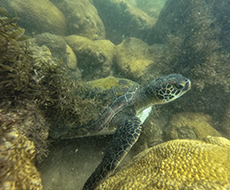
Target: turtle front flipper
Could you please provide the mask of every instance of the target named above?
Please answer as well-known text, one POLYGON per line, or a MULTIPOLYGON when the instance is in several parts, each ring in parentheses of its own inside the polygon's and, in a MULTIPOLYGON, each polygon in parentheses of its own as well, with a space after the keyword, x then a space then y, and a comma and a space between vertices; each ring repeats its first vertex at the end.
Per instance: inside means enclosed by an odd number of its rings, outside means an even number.
POLYGON ((135 116, 131 116, 133 117, 128 117, 120 124, 113 137, 113 139, 109 147, 106 152, 104 157, 102 161, 88 179, 84 185, 83 190, 92 190, 96 188, 101 181, 114 171, 121 161, 126 155, 138 139, 140 135, 142 127, 141 122, 139 118, 135 116))

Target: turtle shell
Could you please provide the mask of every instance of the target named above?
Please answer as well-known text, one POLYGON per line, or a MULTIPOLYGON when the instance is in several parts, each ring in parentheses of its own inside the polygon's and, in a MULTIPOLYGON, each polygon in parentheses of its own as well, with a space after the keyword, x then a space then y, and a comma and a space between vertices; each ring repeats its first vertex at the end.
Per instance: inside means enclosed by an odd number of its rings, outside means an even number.
POLYGON ((109 127, 109 123, 116 115, 118 113, 126 107, 131 102, 136 91, 139 86, 139 84, 133 81, 127 79, 121 78, 117 78, 110 76, 109 77, 87 82, 88 88, 80 92, 76 92, 76 98, 80 98, 84 100, 92 100, 96 103, 93 104, 85 105, 84 111, 84 117, 87 118, 85 123, 77 124, 65 123, 61 130, 55 131, 55 136, 65 138, 74 138, 88 136, 108 134, 113 134, 116 129, 116 125, 112 127, 109 127))

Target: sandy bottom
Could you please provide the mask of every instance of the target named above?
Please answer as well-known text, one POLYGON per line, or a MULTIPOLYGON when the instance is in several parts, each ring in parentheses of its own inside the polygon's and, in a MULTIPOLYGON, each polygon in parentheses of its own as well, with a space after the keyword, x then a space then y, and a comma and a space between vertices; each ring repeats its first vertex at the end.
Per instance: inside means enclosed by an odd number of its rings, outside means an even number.
MULTIPOLYGON (((60 140, 57 142, 52 143, 48 157, 44 159, 42 163, 36 165, 41 174, 44 190, 81 190, 85 182, 97 166, 101 161, 103 157, 104 153, 112 138, 112 136, 102 136, 98 137, 92 137, 76 139, 66 140, 60 140)), ((131 158, 128 154, 126 158, 122 163, 121 166, 131 158)))

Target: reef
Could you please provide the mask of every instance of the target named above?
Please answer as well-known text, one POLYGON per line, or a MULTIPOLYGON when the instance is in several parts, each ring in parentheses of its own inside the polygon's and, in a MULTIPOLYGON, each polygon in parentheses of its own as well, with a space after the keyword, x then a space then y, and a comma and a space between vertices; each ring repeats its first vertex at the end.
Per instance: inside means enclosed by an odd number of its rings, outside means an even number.
POLYGON ((20 127, 18 130, 28 138, 35 143, 36 148, 39 159, 47 155, 48 135, 48 130, 59 129, 59 125, 66 122, 72 124, 88 122, 88 118, 85 113, 94 114, 95 101, 93 98, 84 100, 81 98, 76 96, 75 92, 80 92, 84 89, 88 89, 86 83, 74 80, 66 66, 61 59, 53 59, 52 55, 48 47, 44 45, 40 47, 31 42, 29 37, 24 36, 24 29, 20 28, 14 21, 18 18, 10 19, 5 12, 1 10, 5 17, 0 17, 0 33, 1 37, 0 46, 0 98, 0 108, 8 112, 15 111, 22 113, 19 121, 23 121, 25 127, 20 127))
POLYGON ((63 1, 57 0, 51 0, 62 12, 65 16, 66 21, 67 25, 67 31, 66 35, 74 35, 72 34, 83 36, 88 38, 92 40, 100 40, 105 39, 106 35, 105 28, 103 23, 98 15, 98 11, 97 10, 93 5, 90 0, 80 0, 76 1, 68 0, 63 1))
POLYGON ((188 102, 182 98, 180 105, 173 103, 162 108, 162 114, 166 113, 168 109, 172 109, 176 112, 200 112, 208 114, 214 119, 215 127, 220 128, 221 119, 224 114, 227 105, 229 101, 229 87, 230 81, 229 74, 230 70, 229 59, 229 49, 227 48, 223 39, 228 39, 228 33, 226 29, 227 22, 226 19, 221 20, 224 13, 229 14, 222 5, 228 5, 228 2, 224 0, 220 2, 221 6, 217 5, 215 1, 196 0, 190 1, 170 0, 165 3, 156 23, 153 27, 146 42, 150 45, 162 44, 163 49, 159 55, 154 59, 155 63, 152 67, 150 66, 142 76, 148 75, 156 70, 155 69, 154 65, 161 64, 161 74, 172 73, 181 73, 191 79, 193 86, 193 90, 187 94, 188 102), (186 106, 181 106, 186 102, 186 106), (222 35, 224 31, 226 35, 222 35))
POLYGON ((128 78, 136 80, 142 76, 144 72, 150 65, 154 65, 154 55, 153 51, 150 51, 151 47, 147 44, 141 40, 136 38, 126 38, 122 43, 116 46, 116 57, 115 61, 116 67, 118 71, 116 72, 120 72, 128 78))
POLYGON ((221 136, 221 135, 218 131, 213 128, 214 124, 213 120, 212 120, 211 116, 202 113, 198 113, 184 112, 185 113, 180 113, 172 115, 167 126, 165 130, 166 136, 166 140, 181 139, 197 139, 202 140, 208 136, 222 137, 221 136))
POLYGON ((223 25, 216 20, 214 16, 216 15, 215 1, 206 1, 204 0, 200 1, 196 0, 190 1, 182 1, 178 0, 174 1, 170 0, 166 2, 166 3, 160 14, 159 18, 156 24, 153 28, 148 41, 149 44, 158 43, 164 43, 169 46, 170 51, 165 52, 164 58, 162 56, 162 61, 168 61, 168 63, 174 71, 180 72, 188 76, 194 81, 193 84, 202 91, 206 87, 220 85, 227 93, 229 86, 229 79, 228 74, 230 70, 228 62, 229 56, 229 52, 223 44, 223 36, 221 32, 223 29, 223 25))
POLYGON ((214 137, 208 136, 205 141, 191 140, 175 140, 166 142, 146 150, 137 155, 132 162, 125 166, 113 176, 109 177, 95 189, 109 189, 113 190, 118 189, 193 189, 203 189, 207 190, 216 189, 226 189, 230 188, 230 166, 229 162, 230 154, 230 141, 222 137, 214 137))
POLYGON ((20 113, 15 112, 11 112, 5 113, 5 110, 0 110, 0 148, 1 146, 0 155, 0 189, 8 190, 25 189, 33 189, 42 190, 43 188, 40 174, 34 165, 35 157, 36 153, 34 143, 28 139, 25 135, 21 133, 18 129, 20 129, 18 118, 19 118, 20 113))
POLYGON ((93 3, 96 8, 97 8, 98 12, 99 15, 103 22, 105 26, 107 38, 108 39, 116 45, 122 42, 122 40, 126 37, 135 37, 144 40, 153 26, 156 22, 157 21, 146 14, 146 13, 126 2, 122 0, 94 0, 93 3))
POLYGON ((45 0, 37 1, 29 0, 25 1, 15 0, 10 1, 6 0, 2 0, 1 3, 1 7, 5 9, 4 10, 11 18, 14 17, 16 11, 19 16, 20 14, 20 18, 17 22, 21 27, 26 28, 26 32, 30 35, 39 33, 48 32, 53 33, 51 34, 64 35, 66 32, 66 21, 64 16, 62 12, 50 1, 45 0))
POLYGON ((113 71, 111 71, 114 60, 116 53, 115 45, 108 40, 97 40, 93 41, 85 37, 75 35, 71 35, 71 36, 64 37, 67 43, 72 49, 77 56, 78 62, 78 67, 82 72, 82 79, 86 81, 97 79, 109 76, 112 72, 113 71))
MULTIPOLYGON (((109 105, 101 105, 100 98, 95 94, 98 90, 92 91, 92 84, 99 88, 103 86, 107 88, 117 85, 113 78, 127 78, 137 82, 142 85, 153 79, 169 73, 180 73, 192 80, 192 90, 178 100, 163 106, 157 106, 151 116, 147 119, 137 146, 133 147, 135 153, 168 140, 180 138, 197 139, 204 139, 208 135, 230 137, 229 124, 229 97, 230 71, 229 56, 230 52, 229 43, 230 39, 228 1, 224 0, 168 0, 162 10, 156 10, 149 5, 157 1, 125 0, 81 0, 77 1, 61 0, 42 1, 38 3, 31 0, 22 1, 16 0, 2 0, 1 7, 0 30, 0 108, 4 114, 9 113, 14 114, 15 120, 15 130, 33 143, 36 149, 36 159, 40 161, 48 155, 49 137, 53 140, 60 137, 66 129, 84 125, 97 118, 100 109, 109 105)), ((108 99, 114 98, 112 92, 108 99)), ((84 139, 78 141, 84 143, 84 139)))

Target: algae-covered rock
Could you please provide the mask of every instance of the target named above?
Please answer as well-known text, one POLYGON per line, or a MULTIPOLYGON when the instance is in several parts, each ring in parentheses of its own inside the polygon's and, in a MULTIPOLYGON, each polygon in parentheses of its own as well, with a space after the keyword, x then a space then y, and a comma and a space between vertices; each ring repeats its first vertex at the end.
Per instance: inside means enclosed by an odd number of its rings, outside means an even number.
POLYGON ((230 104, 229 101, 226 105, 225 110, 223 111, 225 111, 221 120, 220 129, 222 133, 223 131, 223 136, 229 139, 230 139, 230 104))
POLYGON ((8 190, 17 189, 31 189, 42 190, 43 188, 41 178, 39 173, 34 165, 35 154, 36 154, 34 143, 28 139, 28 138, 17 130, 21 127, 17 124, 18 113, 4 113, 4 111, 0 109, 0 145, 1 149, 0 154, 0 189, 8 190))
POLYGON ((46 45, 48 47, 52 54, 52 56, 58 59, 62 58, 66 59, 66 43, 64 39, 61 36, 55 35, 48 33, 43 33, 41 34, 40 34, 35 37, 36 41, 39 46, 46 45))
POLYGON ((32 33, 39 33, 48 32, 54 34, 60 35, 64 35, 66 30, 66 27, 65 18, 61 11, 51 2, 47 0, 33 1, 35 0, 2 0, 1 5, 5 10, 7 14, 12 17, 15 16, 15 12, 16 12, 20 19, 18 23, 21 27, 25 28, 27 32, 32 33))
POLYGON ((115 45, 108 40, 99 40, 93 41, 84 37, 79 36, 75 35, 70 35, 72 36, 65 37, 66 43, 71 47, 75 54, 78 60, 78 66, 79 68, 82 72, 82 78, 85 80, 91 80, 96 78, 100 78, 108 76, 111 74, 111 67, 113 63, 114 56, 116 55, 115 45))
MULTIPOLYGON (((228 7, 230 4, 228 0, 222 0, 218 1, 212 0, 192 0, 194 1, 186 0, 183 1, 179 0, 167 0, 160 14, 159 18, 154 28, 152 33, 149 37, 149 41, 156 43, 161 43, 166 41, 167 35, 172 34, 176 36, 184 36, 189 40, 193 34, 200 36, 205 32, 208 38, 212 35, 212 37, 217 38, 224 47, 230 52, 229 46, 230 36, 229 28, 228 30, 229 14, 228 7), (202 33, 196 33, 201 29, 202 33)), ((208 44, 202 43, 204 44, 196 44, 201 48, 206 46, 208 44)), ((205 36, 203 39, 201 38, 195 40, 205 40, 205 36)))
POLYGON ((40 162, 47 156, 49 151, 48 148, 49 142, 48 138, 49 134, 49 124, 47 123, 45 118, 43 114, 36 104, 32 103, 34 102, 25 101, 18 103, 21 104, 16 107, 18 108, 13 108, 7 109, 7 105, 1 105, 1 108, 8 112, 17 113, 14 117, 15 120, 17 120, 17 124, 15 127, 18 131, 18 132, 26 137, 32 142, 33 142, 36 150, 36 159, 39 163, 40 162))
POLYGON ((201 113, 193 113, 189 112, 187 113, 180 113, 176 114, 171 117, 166 129, 165 130, 166 134, 166 138, 170 140, 173 139, 204 139, 207 135, 219 137, 222 135, 220 133, 213 128, 213 122, 211 116, 201 113))
POLYGON ((75 71, 78 69, 77 66, 77 59, 72 49, 66 44, 65 40, 61 36, 55 35, 48 33, 43 33, 39 35, 35 36, 36 42, 39 46, 43 46, 44 45, 48 47, 52 54, 52 56, 58 60, 60 60, 60 59, 66 64, 68 68, 75 71))
POLYGON ((149 0, 144 0, 146 1, 141 0, 137 0, 136 5, 137 7, 146 13, 151 17, 157 19, 160 13, 160 12, 164 5, 167 0, 153 0, 155 1, 149 0))
POLYGON ((73 70, 77 70, 77 58, 72 49, 70 46, 66 45, 67 60, 67 65, 69 69, 73 70))
POLYGON ((143 40, 145 40, 147 35, 154 25, 156 21, 145 13, 137 8, 126 2, 122 0, 94 0, 93 2, 98 11, 99 15, 103 22, 105 26, 106 30, 107 39, 111 40, 114 44, 118 44, 121 43, 125 36, 126 37, 134 37, 139 38, 143 40))
POLYGON ((151 47, 147 44, 141 40, 136 38, 127 38, 120 44, 116 46, 116 50, 117 52, 116 57, 116 61, 117 69, 121 72, 125 74, 127 78, 127 76, 131 78, 136 79, 142 76, 144 72, 148 67, 149 66, 154 64, 154 59, 153 54, 154 53, 149 51, 151 47))
MULTIPOLYGON (((226 28, 227 24, 227 15, 229 14, 225 7, 230 3, 226 0, 221 0, 219 3, 214 0, 192 0, 194 1, 187 0, 183 1, 179 0, 170 0, 166 2, 164 7, 161 12, 157 21, 148 37, 148 44, 163 43, 170 45, 174 37, 175 41, 180 41, 179 45, 175 43, 171 48, 176 50, 176 57, 174 52, 166 52, 163 60, 167 60, 171 57, 174 57, 168 64, 173 66, 177 71, 184 74, 186 73, 193 80, 194 87, 196 86, 202 91, 207 85, 220 85, 214 88, 219 88, 217 92, 223 89, 227 92, 229 88, 229 81, 228 73, 230 72, 229 59, 229 47, 226 47, 226 43, 229 39, 229 32, 226 28)), ((219 95, 212 94, 213 98, 219 95)), ((209 101, 209 106, 214 104, 209 101)), ((224 99, 223 94, 220 95, 224 99)))
POLYGON ((52 1, 62 12, 65 16, 67 23, 67 35, 71 35, 73 34, 83 36, 88 38, 92 40, 105 39, 105 29, 96 9, 90 2, 90 0, 76 0, 78 1, 70 0, 61 1, 57 0, 52 0, 52 1))
POLYGON ((230 141, 221 137, 210 137, 205 139, 205 142, 196 140, 175 140, 164 143, 161 144, 146 150, 137 155, 131 163, 112 176, 107 179, 95 189, 109 189, 113 190, 120 189, 160 189, 164 190, 173 189, 201 189, 205 190, 218 189, 230 189, 230 141))

